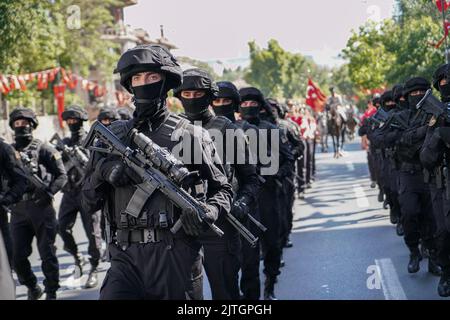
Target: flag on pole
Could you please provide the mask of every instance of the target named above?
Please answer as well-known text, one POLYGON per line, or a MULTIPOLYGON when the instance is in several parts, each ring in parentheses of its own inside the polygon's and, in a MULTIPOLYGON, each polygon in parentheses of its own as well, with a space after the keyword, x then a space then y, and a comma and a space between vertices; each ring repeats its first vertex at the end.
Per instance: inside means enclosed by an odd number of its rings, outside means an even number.
POLYGON ((446 0, 436 0, 436 5, 438 9, 440 12, 447 11, 447 10, 450 6, 450 1, 446 0))
POLYGON ((321 91, 319 87, 309 78, 308 81, 306 104, 310 106, 315 112, 323 112, 325 105, 326 101, 326 97, 321 91))

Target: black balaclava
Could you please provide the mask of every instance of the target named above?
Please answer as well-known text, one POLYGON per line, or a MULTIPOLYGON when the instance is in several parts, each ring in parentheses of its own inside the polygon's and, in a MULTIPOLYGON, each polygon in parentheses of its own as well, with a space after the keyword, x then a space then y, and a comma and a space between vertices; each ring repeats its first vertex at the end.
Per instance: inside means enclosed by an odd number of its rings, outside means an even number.
POLYGON ((433 87, 440 92, 441 96, 441 100, 446 103, 450 102, 450 64, 445 64, 438 67, 433 76, 433 87), (443 85, 439 84, 443 79, 447 79, 447 84, 443 85))
POLYGON ((199 98, 188 99, 181 96, 179 98, 182 103, 184 109, 187 116, 190 120, 201 120, 210 113, 208 108, 211 102, 211 98, 207 91, 205 95, 199 98))
POLYGON ((79 133, 83 126, 83 124, 82 120, 78 119, 77 118, 78 122, 77 123, 69 124, 68 125, 70 131, 72 135, 77 134, 79 133))
POLYGON ((425 93, 422 94, 414 96, 411 96, 411 94, 408 94, 408 101, 409 107, 411 111, 417 111, 417 104, 422 100, 425 95, 425 93))
POLYGON ((33 129, 29 123, 28 125, 19 127, 14 127, 15 139, 16 145, 19 149, 23 149, 24 148, 30 144, 33 138, 32 131, 33 129))
POLYGON ((84 137, 83 122, 81 119, 76 119, 79 121, 76 123, 72 124, 68 124, 69 129, 71 133, 71 139, 76 142, 80 142, 80 138, 81 139, 84 137))
POLYGON ((150 121, 166 109, 165 101, 167 94, 164 89, 165 80, 161 80, 161 81, 154 83, 139 86, 131 87, 134 95, 134 103, 136 108, 134 112, 134 116, 139 124, 145 121, 150 121))
POLYGON ((422 100, 425 95, 426 91, 431 88, 430 83, 427 79, 420 77, 414 77, 405 82, 404 89, 403 93, 408 102, 409 108, 410 111, 415 112, 417 111, 417 104, 422 100), (419 90, 423 92, 424 93, 416 96, 411 96, 411 93, 419 90))
POLYGON ((409 107, 408 101, 403 97, 399 99, 399 104, 398 102, 399 107, 403 110, 407 110, 409 107))
POLYGON ((222 116, 226 117, 233 122, 235 122, 236 121, 234 113, 236 109, 236 106, 234 102, 231 102, 230 104, 218 106, 213 106, 214 113, 218 116, 222 116))
POLYGON ((450 83, 448 83, 444 85, 440 85, 439 83, 439 89, 441 96, 441 100, 444 102, 450 102, 450 83))
MULTIPOLYGON (((258 119, 259 121, 260 117, 260 104, 258 101, 258 106, 250 107, 244 107, 240 106, 239 109, 242 119, 249 121, 249 122, 258 119)), ((243 103, 245 101, 244 99, 243 103)))

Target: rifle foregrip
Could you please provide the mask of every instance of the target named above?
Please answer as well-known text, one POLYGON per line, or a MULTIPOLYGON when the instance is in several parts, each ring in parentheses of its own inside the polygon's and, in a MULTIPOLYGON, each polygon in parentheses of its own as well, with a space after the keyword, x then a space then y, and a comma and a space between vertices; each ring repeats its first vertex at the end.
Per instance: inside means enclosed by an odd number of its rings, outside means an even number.
MULTIPOLYGON (((170 230, 173 233, 171 234, 176 234, 181 228, 182 227, 182 223, 181 219, 179 219, 170 230)), ((221 237, 224 235, 224 232, 214 224, 210 224, 209 226, 213 232, 214 231, 219 237, 221 237)))

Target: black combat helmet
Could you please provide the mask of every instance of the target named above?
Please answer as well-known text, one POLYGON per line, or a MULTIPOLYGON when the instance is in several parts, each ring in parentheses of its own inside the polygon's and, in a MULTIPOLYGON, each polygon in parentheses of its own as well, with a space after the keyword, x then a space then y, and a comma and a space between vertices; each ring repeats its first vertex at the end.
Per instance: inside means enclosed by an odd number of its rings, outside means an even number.
POLYGON ((219 91, 216 99, 224 98, 222 99, 229 99, 233 102, 231 104, 219 106, 214 106, 213 104, 213 109, 216 115, 220 116, 224 116, 228 118, 233 121, 235 120, 234 113, 238 111, 240 100, 239 92, 234 84, 230 82, 226 81, 222 81, 217 83, 219 91))
POLYGON ((97 120, 101 121, 106 119, 110 119, 111 121, 115 121, 120 119, 120 117, 116 109, 117 108, 109 107, 109 106, 101 109, 98 115, 97 120))
POLYGON ((403 93, 404 96, 408 101, 409 108, 412 110, 416 110, 417 108, 417 104, 421 101, 424 96, 426 91, 430 89, 431 87, 430 82, 426 79, 422 77, 414 77, 405 82, 403 93), (419 90, 424 92, 425 93, 419 95, 412 96, 411 93, 419 90))
POLYGON ((418 90, 421 90, 426 91, 431 88, 430 82, 426 79, 422 77, 413 77, 406 81, 404 87, 403 94, 406 98, 411 92, 418 90))
POLYGON ((83 121, 87 121, 88 119, 88 115, 84 108, 78 105, 70 105, 62 114, 62 119, 66 121, 67 120, 71 118, 74 119, 78 119, 83 121))
POLYGON ((181 85, 182 81, 182 70, 175 58, 167 49, 159 45, 139 45, 126 51, 120 58, 114 73, 120 73, 120 84, 131 93, 133 93, 131 85, 131 78, 135 73, 152 71, 164 74, 166 78, 165 81, 165 92, 166 92, 181 85))
POLYGON ((389 111, 391 109, 395 108, 395 104, 394 106, 392 103, 394 103, 393 91, 391 90, 387 90, 382 94, 380 98, 380 102, 382 107, 385 111, 389 111), (392 105, 388 105, 389 103, 390 101, 391 103, 392 105))
POLYGON ((182 103, 184 109, 187 116, 190 120, 202 119, 203 115, 207 114, 208 108, 213 100, 217 98, 219 90, 212 78, 210 74, 203 70, 195 68, 193 69, 189 69, 183 72, 183 81, 182 85, 174 90, 174 96, 178 98, 182 103), (186 98, 181 95, 182 91, 189 91, 192 90, 200 90, 205 92, 205 95, 201 97, 186 98))
POLYGON ((439 66, 437 70, 434 72, 433 77, 433 86, 436 90, 440 90, 439 85, 440 81, 444 78, 447 78, 450 74, 450 64, 446 64, 439 66))
POLYGON ((183 71, 183 83, 179 87, 174 90, 174 95, 178 98, 180 97, 181 91, 190 90, 205 90, 210 97, 211 100, 217 98, 219 91, 217 84, 213 80, 210 74, 203 70, 194 68, 183 71))
POLYGON ((245 107, 243 108, 240 104, 239 111, 244 119, 259 118, 260 108, 262 108, 266 102, 265 101, 264 96, 260 90, 254 87, 249 87, 245 88, 242 88, 239 92, 241 99, 241 104, 245 101, 254 101, 258 102, 258 107, 245 107))
POLYGON ((39 123, 37 117, 35 113, 32 109, 23 107, 18 107, 13 110, 12 111, 9 116, 10 120, 9 119, 9 124, 12 129, 14 129, 13 124, 16 120, 21 119, 25 119, 29 121, 30 121, 31 127, 34 129, 36 129, 39 123))

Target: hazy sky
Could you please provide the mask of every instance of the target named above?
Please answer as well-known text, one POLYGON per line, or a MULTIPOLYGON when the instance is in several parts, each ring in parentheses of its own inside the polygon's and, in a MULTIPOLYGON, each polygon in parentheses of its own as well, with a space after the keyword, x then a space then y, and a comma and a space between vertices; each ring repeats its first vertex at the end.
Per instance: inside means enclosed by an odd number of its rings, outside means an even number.
POLYGON ((224 0, 220 1, 214 0, 139 0, 138 4, 125 9, 125 22, 131 26, 143 28, 149 32, 152 39, 160 36, 159 26, 164 24, 165 36, 180 48, 173 53, 182 56, 188 56, 206 61, 221 59, 226 60, 248 58, 248 40, 254 40, 261 46, 266 46, 268 39, 276 38, 285 49, 311 56, 320 64, 333 65, 340 63, 336 56, 345 46, 352 29, 356 29, 368 19, 379 20, 392 16, 395 0, 224 0))

